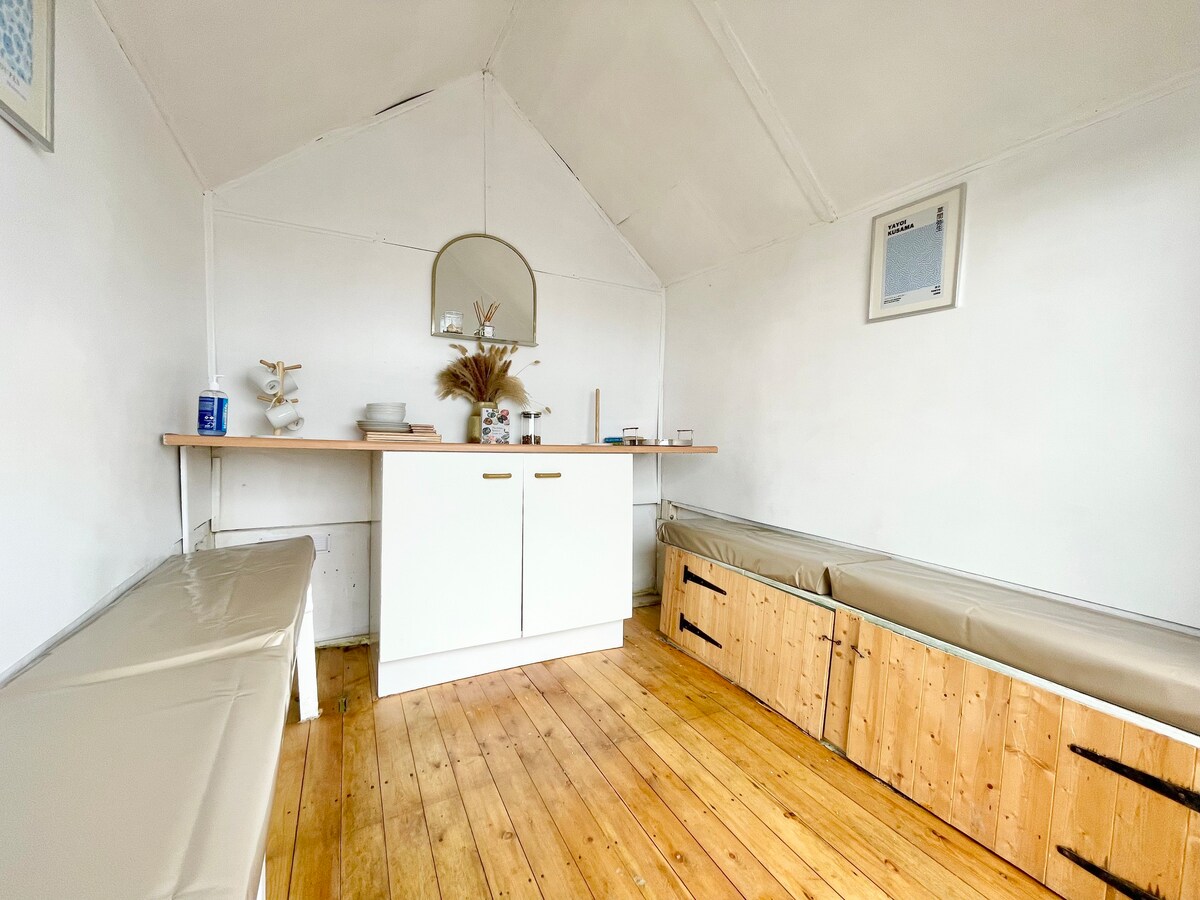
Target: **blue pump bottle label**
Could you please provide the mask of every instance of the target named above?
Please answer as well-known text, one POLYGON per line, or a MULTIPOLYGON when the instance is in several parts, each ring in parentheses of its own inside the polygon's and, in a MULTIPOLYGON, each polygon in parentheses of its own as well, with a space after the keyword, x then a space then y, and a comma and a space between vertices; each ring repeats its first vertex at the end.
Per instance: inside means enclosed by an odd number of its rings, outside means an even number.
POLYGON ((199 400, 197 428, 199 433, 218 434, 225 433, 227 429, 228 398, 208 396, 201 396, 199 400))

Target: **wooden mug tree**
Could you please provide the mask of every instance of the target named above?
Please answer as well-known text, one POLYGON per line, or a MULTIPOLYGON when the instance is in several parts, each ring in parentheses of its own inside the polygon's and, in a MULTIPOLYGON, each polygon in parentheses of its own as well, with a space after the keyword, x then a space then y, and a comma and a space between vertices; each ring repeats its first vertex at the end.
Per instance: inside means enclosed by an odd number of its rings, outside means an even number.
MULTIPOLYGON (((286 398, 285 393, 286 372, 302 369, 302 364, 285 365, 283 361, 270 362, 264 359, 260 359, 260 363, 267 369, 272 372, 277 383, 277 388, 274 394, 258 394, 257 399, 268 403, 268 410, 287 403, 299 404, 298 398, 286 398)), ((283 428, 276 427, 272 430, 275 436, 281 435, 283 428)))

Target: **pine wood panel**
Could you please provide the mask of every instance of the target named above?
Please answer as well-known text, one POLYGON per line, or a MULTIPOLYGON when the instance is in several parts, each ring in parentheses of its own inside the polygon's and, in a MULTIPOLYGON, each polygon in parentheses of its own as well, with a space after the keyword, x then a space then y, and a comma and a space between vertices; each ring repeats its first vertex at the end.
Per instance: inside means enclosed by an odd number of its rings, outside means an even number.
MULTIPOLYGON (((722 678, 706 666, 684 655, 656 656, 671 675, 698 690, 706 690, 726 708, 726 715, 785 750, 805 768, 796 780, 809 789, 827 783, 830 787, 820 796, 827 809, 839 819, 854 821, 853 813, 838 804, 850 800, 888 824, 885 831, 902 833, 907 841, 923 851, 985 897, 1025 897, 1035 882, 1007 862, 997 866, 998 858, 968 837, 914 804, 895 802, 898 795, 890 788, 868 776, 842 756, 829 753, 789 723, 740 692, 730 690, 722 678)), ((657 647, 639 630, 627 629, 627 648, 631 653, 654 654, 657 647)), ((786 778, 783 765, 772 774, 778 779, 786 778)), ((917 867, 924 877, 930 877, 928 869, 917 867)), ((854 827, 869 831, 869 827, 856 822, 854 827)), ((705 720, 694 720, 694 727, 700 728, 705 720)), ((899 853, 889 849, 892 860, 899 853)), ((720 722, 720 716, 711 716, 710 720, 720 722)), ((947 896, 955 896, 955 890, 948 890, 947 896)))
POLYGON ((510 815, 543 895, 549 897, 586 896, 590 892, 583 875, 556 822, 511 743, 483 691, 476 684, 456 684, 456 693, 464 709, 474 736, 510 815))
MULTIPOLYGON (((561 661, 555 661, 545 666, 603 734, 606 745, 591 752, 610 765, 617 765, 614 753, 637 773, 700 845, 733 885, 747 897, 785 897, 789 895, 782 885, 750 851, 671 768, 647 746, 619 715, 611 714, 611 709, 572 668, 561 661)), ((578 735, 579 724, 568 719, 578 735)))
POLYGON ((682 553, 675 575, 679 587, 675 597, 678 608, 664 631, 681 647, 732 680, 740 677, 742 646, 746 621, 746 592, 750 580, 721 566, 688 553, 682 553), (717 642, 719 647, 680 627, 679 613, 717 642), (693 582, 683 583, 685 569, 723 590, 724 594, 711 590, 693 582))
POLYGON ((163 445, 171 446, 211 447, 327 451, 406 452, 541 453, 661 455, 716 454, 719 448, 713 446, 659 446, 655 445, 633 446, 599 446, 583 444, 553 445, 500 444, 486 445, 470 443, 433 442, 404 444, 377 441, 295 438, 283 439, 268 437, 230 436, 212 436, 166 433, 163 437, 163 445))
POLYGON ((537 729, 560 765, 587 803, 597 821, 613 843, 637 885, 657 896, 686 898, 690 896, 681 879, 639 822, 608 783, 603 773, 568 729, 564 729, 556 713, 525 674, 519 671, 510 671, 502 674, 504 685, 537 729))
MULTIPOLYGON (((388 883, 392 900, 431 900, 440 896, 429 834, 417 778, 416 766, 403 709, 403 694, 375 700, 374 707, 388 871, 388 883)), ((323 649, 322 656, 335 651, 323 649)), ((328 709, 321 716, 332 715, 328 709)))
POLYGON ((967 661, 934 648, 926 648, 923 685, 919 719, 919 730, 912 798, 939 817, 950 820, 954 791, 954 775, 962 713, 962 692, 967 661))
MULTIPOLYGON (((873 887, 863 874, 816 833, 827 828, 824 820, 811 826, 793 810, 765 791, 703 737, 692 723, 684 719, 660 698, 652 686, 645 685, 617 666, 601 666, 597 669, 648 713, 673 739, 776 833, 820 879, 842 896, 869 897, 876 895, 873 887)), ((667 739, 656 733, 645 738, 651 745, 667 739)), ((826 887, 810 885, 809 890, 821 895, 826 887)))
POLYGON ((422 689, 401 695, 404 714, 411 738, 418 784, 427 823, 439 885, 445 894, 446 885, 458 885, 464 896, 486 896, 488 892, 486 877, 459 788, 453 772, 427 690, 422 689))
MULTIPOLYGON (((629 848, 634 842, 637 826, 617 814, 616 810, 624 806, 607 790, 587 801, 583 795, 589 788, 573 781, 560 765, 537 728, 517 701, 498 672, 477 678, 498 718, 514 745, 578 862, 589 887, 607 897, 637 898, 643 885, 653 883, 663 896, 680 895, 674 889, 674 876, 652 846, 644 857, 636 858, 629 848)), ((594 788, 597 780, 591 778, 588 783, 594 788)), ((639 850, 646 846, 638 839, 639 850)))
MULTIPOLYGON (((1182 882, 1183 868, 1190 816, 1187 808, 1122 777, 1117 784, 1116 811, 1109 869, 1115 874, 1167 899, 1195 897, 1200 891, 1200 885, 1189 884, 1185 893, 1182 882)), ((1189 785, 1195 777, 1196 751, 1192 748, 1127 723, 1124 727, 1120 760, 1128 765, 1176 784, 1189 785)))
POLYGON ((429 695, 467 814, 488 883, 493 895, 517 898, 536 898, 541 896, 515 827, 508 813, 454 690, 448 684, 429 688, 429 695))
POLYGON ((751 693, 773 706, 777 704, 776 694, 779 682, 784 635, 784 614, 786 610, 786 596, 783 592, 751 579, 745 590, 746 617, 741 670, 735 681, 751 693))
POLYGON ((892 632, 862 620, 859 627, 859 639, 849 648, 857 655, 851 696, 849 726, 846 747, 847 756, 869 772, 879 774, 882 742, 882 723, 890 664, 892 632))
POLYGON ((977 665, 968 665, 964 677, 962 713, 955 770, 954 794, 950 822, 987 847, 994 846, 999 814, 998 804, 1003 770, 1003 745, 1007 722, 1007 713, 1011 678, 977 665))
POLYGON ((835 619, 827 695, 826 714, 823 730, 824 740, 845 751, 849 732, 851 698, 855 663, 858 657, 852 648, 857 644, 862 618, 838 609, 835 619))
POLYGON ((784 607, 782 644, 778 681, 773 706, 811 735, 821 736, 823 726, 833 626, 833 612, 784 592, 780 599, 784 607))
POLYGON ((288 896, 296 841, 299 810, 309 732, 309 722, 297 722, 295 726, 285 729, 273 800, 266 855, 267 893, 268 900, 282 900, 288 896))
MULTIPOLYGON (((1183 886, 1200 892, 1200 812, 1191 812, 1189 820, 1189 829, 1181 881, 1183 886)), ((1200 753, 1197 753, 1197 764, 1192 783, 1192 790, 1200 792, 1200 753)))
POLYGON ((911 794, 914 780, 917 742, 919 733, 920 711, 924 686, 925 646, 900 635, 892 635, 888 657, 888 673, 880 726, 878 767, 874 772, 903 793, 911 794))
POLYGON ((324 714, 309 723, 309 736, 289 892, 293 897, 320 897, 335 900, 341 896, 341 837, 342 717, 337 712, 337 702, 341 699, 344 673, 342 654, 319 653, 317 670, 319 703, 324 714))
MULTIPOLYGON (((840 755, 830 753, 791 724, 739 691, 730 691, 723 679, 709 668, 684 655, 656 656, 675 677, 697 690, 706 690, 728 710, 724 716, 782 748, 804 767, 793 781, 817 791, 823 783, 829 785, 819 796, 832 818, 849 820, 857 830, 870 831, 869 826, 855 820, 854 813, 843 805, 850 801, 887 823, 883 831, 902 833, 905 839, 987 897, 1024 897, 1034 884, 1028 876, 998 858, 964 835, 911 802, 896 804, 898 795, 889 787, 870 777, 840 755)), ((634 653, 655 654, 655 643, 638 630, 628 629, 626 649, 634 653)), ((771 773, 779 781, 787 778, 781 759, 779 767, 771 773)), ((917 866, 923 877, 931 877, 928 868, 917 866)), ((888 848, 891 860, 900 852, 888 848)), ((701 728, 705 720, 695 720, 694 727, 701 728)), ((720 723, 721 716, 711 716, 709 720, 720 723)))
POLYGON ((640 822, 663 856, 685 883, 704 886, 704 896, 720 900, 732 900, 741 896, 730 880, 652 788, 544 665, 526 666, 520 674, 535 686, 542 699, 595 763, 615 792, 631 810, 636 810, 640 822))
POLYGON ((682 581, 680 576, 683 556, 683 551, 675 547, 667 545, 665 549, 664 569, 658 627, 661 632, 669 636, 673 634, 676 627, 682 596, 682 581))
POLYGON ((289 880, 291 897, 555 897, 620 896, 717 898, 764 897, 1022 898, 1047 896, 1020 873, 822 746, 707 667, 660 642, 645 625, 656 613, 637 611, 624 648, 542 664, 374 701, 371 717, 362 717, 358 652, 320 651, 323 717, 307 725, 289 724, 269 847, 286 857, 289 809, 298 809, 292 880, 268 874, 274 884, 289 880), (357 846, 347 835, 381 826, 371 818, 381 816, 386 866, 343 857, 357 846), (364 732, 373 723, 374 755, 364 732), (340 714, 335 700, 345 694, 347 710, 340 714))
POLYGON ((343 688, 346 699, 346 711, 343 717, 342 784, 342 826, 341 882, 345 895, 364 900, 378 900, 389 896, 385 834, 382 810, 375 726, 369 675, 367 647, 354 647, 343 653, 343 688))
POLYGON ((1008 716, 1004 744, 997 834, 993 850, 1038 879, 1044 881, 1048 858, 1051 817, 1053 807, 1063 702, 1061 697, 1014 679, 1010 689, 1008 716))
POLYGON ((1103 713, 1071 701, 1064 701, 1056 770, 1056 782, 1046 877, 1046 884, 1059 893, 1074 900, 1104 900, 1107 891, 1104 884, 1055 851, 1058 846, 1065 846, 1104 868, 1109 869, 1119 776, 1071 752, 1069 747, 1073 743, 1113 758, 1120 757, 1123 728, 1103 713))

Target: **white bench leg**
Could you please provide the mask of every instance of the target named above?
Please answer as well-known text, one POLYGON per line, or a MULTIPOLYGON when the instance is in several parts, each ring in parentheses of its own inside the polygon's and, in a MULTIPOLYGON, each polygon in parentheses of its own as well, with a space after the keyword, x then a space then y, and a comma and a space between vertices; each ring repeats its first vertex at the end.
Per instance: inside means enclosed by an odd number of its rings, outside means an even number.
POLYGON ((263 866, 261 871, 259 887, 257 896, 258 900, 266 900, 267 895, 266 888, 266 861, 264 860, 263 866))
POLYGON ((313 609, 312 590, 310 585, 307 596, 306 605, 300 629, 297 647, 297 674, 299 686, 300 706, 300 720, 311 720, 319 715, 316 674, 316 654, 313 618, 313 609))

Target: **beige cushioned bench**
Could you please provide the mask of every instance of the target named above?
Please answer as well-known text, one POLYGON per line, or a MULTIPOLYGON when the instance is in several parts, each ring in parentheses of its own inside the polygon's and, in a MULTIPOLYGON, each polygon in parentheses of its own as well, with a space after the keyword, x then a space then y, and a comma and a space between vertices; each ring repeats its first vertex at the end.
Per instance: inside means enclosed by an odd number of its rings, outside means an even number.
POLYGON ((665 522, 660 529, 660 539, 673 546, 790 586, 827 596, 858 610, 1052 682, 1200 735, 1200 639, 1184 632, 986 582, 763 527, 706 517, 665 522))
POLYGON ((283 727, 290 696, 296 643, 314 556, 309 538, 174 557, 0 691, 0 894, 25 898, 227 898, 256 895, 283 727))
POLYGON ((829 569, 835 564, 886 559, 885 555, 847 548, 828 542, 763 527, 713 518, 693 518, 669 521, 661 524, 659 536, 662 541, 684 550, 780 583, 822 595, 829 595, 831 588, 829 569))
POLYGON ((1200 735, 1200 638, 1114 614, 892 559, 878 561, 834 566, 831 573, 834 598, 847 605, 1004 664, 1200 735))

